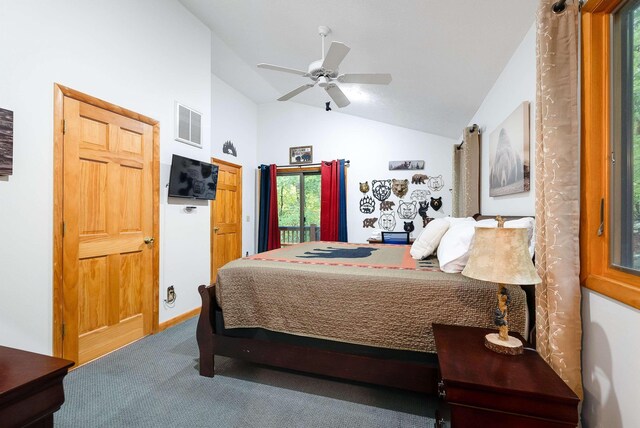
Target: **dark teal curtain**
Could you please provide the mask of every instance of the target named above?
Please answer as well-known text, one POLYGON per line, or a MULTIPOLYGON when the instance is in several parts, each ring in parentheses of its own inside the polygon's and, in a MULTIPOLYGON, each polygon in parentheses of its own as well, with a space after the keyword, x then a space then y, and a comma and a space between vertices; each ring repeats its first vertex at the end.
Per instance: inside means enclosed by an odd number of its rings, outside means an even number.
POLYGON ((269 166, 265 165, 260 165, 260 186, 259 217, 258 222, 259 226, 258 235, 258 253, 275 249, 280 248, 280 233, 278 223, 277 196, 277 168, 275 164, 269 166))
POLYGON ((338 223, 338 241, 343 242, 348 242, 347 231, 347 218, 346 197, 345 162, 343 158, 339 162, 339 189, 338 187, 339 195, 339 206, 338 212, 339 216, 338 223))
POLYGON ((270 167, 264 164, 259 166, 260 172, 260 189, 259 212, 258 243, 258 253, 267 251, 268 245, 269 204, 270 198, 270 167))

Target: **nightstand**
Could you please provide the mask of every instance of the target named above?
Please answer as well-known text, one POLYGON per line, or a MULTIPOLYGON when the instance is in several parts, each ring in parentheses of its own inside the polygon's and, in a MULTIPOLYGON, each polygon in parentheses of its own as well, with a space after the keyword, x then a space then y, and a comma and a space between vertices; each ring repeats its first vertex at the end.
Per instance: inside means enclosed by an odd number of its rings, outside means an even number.
MULTIPOLYGON (((578 398, 537 353, 526 349, 522 355, 514 356, 495 353, 484 346, 484 335, 494 330, 478 328, 434 324, 433 328, 440 369, 439 395, 449 406, 451 428, 468 427, 512 427, 525 428, 529 427, 544 428, 576 427, 578 423, 578 398)), ((438 414, 435 427, 449 426, 438 414)))
POLYGON ((63 379, 74 362, 62 359, 6 347, 0 345, 0 424, 3 428, 24 427, 53 427, 53 413, 59 409, 64 402, 63 379))

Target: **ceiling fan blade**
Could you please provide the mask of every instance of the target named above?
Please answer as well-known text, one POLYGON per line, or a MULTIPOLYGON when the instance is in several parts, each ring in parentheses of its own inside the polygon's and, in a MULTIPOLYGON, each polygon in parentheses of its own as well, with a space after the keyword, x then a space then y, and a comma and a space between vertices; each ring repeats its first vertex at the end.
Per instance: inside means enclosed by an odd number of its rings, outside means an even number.
POLYGON ((370 74, 366 73, 364 74, 345 74, 338 76, 337 80, 342 83, 374 84, 387 85, 391 82, 392 78, 390 74, 384 73, 386 74, 370 74))
POLYGON ((340 42, 333 41, 331 44, 322 64, 322 67, 326 70, 333 71, 337 69, 342 61, 350 50, 348 46, 340 42))
POLYGON ((259 68, 267 69, 277 71, 285 72, 299 75, 304 76, 309 76, 308 72, 301 70, 284 67, 270 64, 262 63, 261 63, 256 66, 259 68))
POLYGON ((345 107, 350 104, 350 101, 337 85, 332 84, 324 88, 335 103, 339 108, 345 107))
POLYGON ((315 84, 310 83, 301 86, 286 94, 277 99, 279 100, 277 101, 284 101, 288 100, 293 97, 310 88, 314 86, 315 84))

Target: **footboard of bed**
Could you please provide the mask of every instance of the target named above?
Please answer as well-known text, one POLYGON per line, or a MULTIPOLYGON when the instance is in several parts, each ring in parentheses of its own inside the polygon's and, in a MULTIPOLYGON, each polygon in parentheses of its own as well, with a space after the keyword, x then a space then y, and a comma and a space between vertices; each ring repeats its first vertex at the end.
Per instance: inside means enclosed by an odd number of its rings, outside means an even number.
POLYGON ((346 353, 255 339, 231 337, 215 334, 216 354, 255 363, 344 380, 361 382, 376 385, 429 394, 435 394, 437 390, 438 374, 438 367, 437 363, 406 361, 346 353))
POLYGON ((437 362, 431 363, 412 362, 358 355, 261 340, 224 336, 216 329, 215 318, 216 305, 215 294, 215 286, 206 286, 202 285, 198 288, 202 301, 202 306, 196 333, 200 359, 199 370, 201 376, 214 377, 214 354, 271 366, 342 379, 368 383, 418 392, 435 394, 437 382, 437 362))
POLYGON ((199 349, 199 371, 201 376, 214 377, 214 356, 215 352, 214 345, 214 335, 216 331, 215 326, 215 286, 208 287, 204 285, 199 285, 198 290, 202 300, 202 307, 197 325, 196 336, 199 349))

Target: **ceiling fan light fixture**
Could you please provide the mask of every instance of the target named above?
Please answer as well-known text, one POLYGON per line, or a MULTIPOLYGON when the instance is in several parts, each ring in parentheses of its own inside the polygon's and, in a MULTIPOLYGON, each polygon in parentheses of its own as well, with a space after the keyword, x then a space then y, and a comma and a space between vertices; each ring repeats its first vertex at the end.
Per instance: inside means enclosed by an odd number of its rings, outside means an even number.
POLYGON ((326 87, 330 84, 329 80, 326 76, 320 76, 318 79, 318 83, 320 87, 326 87))

